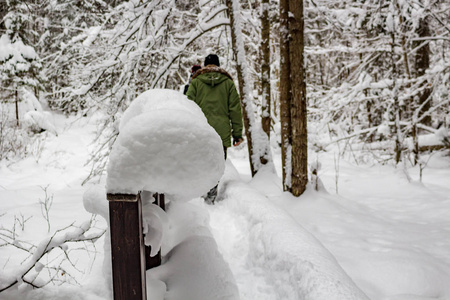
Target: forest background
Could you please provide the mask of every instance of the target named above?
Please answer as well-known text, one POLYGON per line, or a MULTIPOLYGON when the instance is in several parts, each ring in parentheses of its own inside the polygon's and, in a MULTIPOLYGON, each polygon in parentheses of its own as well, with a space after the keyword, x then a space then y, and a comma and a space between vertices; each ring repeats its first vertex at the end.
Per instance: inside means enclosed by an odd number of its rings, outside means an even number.
MULTIPOLYGON (((61 115, 75 115, 81 121, 87 116, 98 122, 89 160, 90 172, 84 182, 95 182, 104 173, 111 147, 118 135, 118 126, 123 113, 137 96, 148 89, 163 88, 181 91, 189 79, 191 65, 202 63, 207 54, 218 53, 223 67, 232 74, 245 102, 245 113, 254 129, 260 126, 271 139, 255 138, 250 148, 262 158, 266 157, 268 148, 277 151, 284 147, 282 134, 283 102, 279 91, 288 83, 282 79, 283 67, 297 63, 283 61, 282 46, 293 36, 286 37, 279 8, 287 1, 182 1, 117 1, 1 0, 0 6, 0 159, 6 177, 11 176, 7 169, 25 158, 45 161, 45 142, 53 135, 63 136, 61 115)), ((325 162, 334 167, 335 192, 339 194, 339 176, 358 178, 340 164, 341 157, 354 164, 371 166, 385 164, 400 169, 410 182, 414 182, 407 170, 411 165, 420 170, 420 180, 430 158, 438 151, 446 160, 450 143, 449 125, 450 45, 450 5, 448 1, 401 0, 383 1, 311 1, 303 1, 304 23, 304 81, 306 85, 305 99, 307 103, 309 173, 305 174, 316 189, 320 189, 320 159, 320 154, 326 152, 333 158, 325 162)), ((50 233, 49 208, 53 197, 47 187, 41 186, 46 198, 39 203, 50 233)), ((425 210, 408 196, 406 202, 431 219, 441 220, 433 213, 439 210, 444 215, 447 210, 437 206, 436 210, 425 210)), ((437 222, 441 233, 436 239, 442 247, 447 227, 437 222)), ((365 199, 376 192, 355 183, 365 199)), ((24 224, 28 219, 14 215, 13 226, 24 224)), ((428 179, 446 183, 444 172, 428 179)), ((401 209, 391 212, 395 218, 404 213, 405 206, 400 201, 401 209)), ((382 186, 388 193, 395 182, 387 180, 382 186)), ((7 232, 2 226, 3 240, 12 233, 15 242, 15 230, 7 232)), ((284 157, 282 171, 289 171, 288 157, 284 157)), ((6 245, 16 250, 18 243, 7 241, 6 245)), ((301 218, 311 222, 306 209, 301 218)), ((284 187, 290 183, 283 173, 284 187)), ((249 155, 253 167, 259 164, 249 155)), ((381 206, 389 208, 388 199, 381 206)), ((383 227, 375 227, 374 231, 381 232, 383 227)), ((37 264, 37 273, 44 266, 37 264)), ((432 232, 425 226, 422 232, 432 232)), ((416 284, 412 280, 409 289, 416 284)))

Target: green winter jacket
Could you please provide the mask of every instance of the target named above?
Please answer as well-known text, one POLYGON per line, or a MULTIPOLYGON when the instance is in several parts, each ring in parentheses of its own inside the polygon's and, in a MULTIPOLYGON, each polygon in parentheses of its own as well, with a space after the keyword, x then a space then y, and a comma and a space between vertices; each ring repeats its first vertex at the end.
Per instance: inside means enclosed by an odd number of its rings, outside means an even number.
POLYGON ((225 147, 231 147, 230 137, 238 138, 242 138, 243 123, 239 96, 230 75, 224 70, 218 67, 210 65, 203 68, 194 75, 186 95, 190 99, 197 103, 203 112, 207 119, 209 124, 214 128, 221 138, 222 142, 225 147))

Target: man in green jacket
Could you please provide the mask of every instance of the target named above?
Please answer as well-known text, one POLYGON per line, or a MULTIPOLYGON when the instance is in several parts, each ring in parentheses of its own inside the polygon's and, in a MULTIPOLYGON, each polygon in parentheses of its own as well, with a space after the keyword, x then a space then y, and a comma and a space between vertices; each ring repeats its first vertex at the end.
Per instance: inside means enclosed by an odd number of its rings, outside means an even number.
MULTIPOLYGON (((227 148, 231 146, 231 136, 233 139, 233 145, 236 146, 243 142, 242 134, 243 126, 240 99, 231 76, 225 70, 221 68, 218 56, 214 54, 210 54, 205 58, 204 67, 196 72, 193 76, 186 95, 190 99, 197 103, 205 115, 210 125, 214 128, 221 138, 224 148, 224 155, 226 159, 227 148)), ((208 193, 207 202, 213 202, 217 193, 217 186, 208 193)))

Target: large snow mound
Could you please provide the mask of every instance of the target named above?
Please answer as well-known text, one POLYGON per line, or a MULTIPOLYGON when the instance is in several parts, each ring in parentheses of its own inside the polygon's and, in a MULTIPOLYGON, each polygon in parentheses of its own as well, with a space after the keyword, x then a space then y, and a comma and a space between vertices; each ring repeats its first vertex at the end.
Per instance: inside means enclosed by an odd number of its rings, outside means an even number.
POLYGON ((170 224, 170 233, 160 249, 166 261, 160 267, 147 270, 147 282, 165 282, 154 285, 151 295, 155 291, 162 290, 159 294, 164 296, 158 298, 149 296, 147 300, 236 300, 240 299, 237 285, 228 263, 224 259, 209 228, 209 214, 203 209, 205 205, 202 200, 197 199, 188 203, 175 202, 170 204, 167 214, 170 224))
POLYGON ((127 193, 134 194, 141 190, 163 193, 175 200, 188 200, 202 195, 217 184, 224 170, 223 147, 220 137, 209 124, 198 106, 181 93, 172 90, 154 89, 145 92, 135 99, 124 114, 119 127, 120 132, 112 149, 108 166, 107 193, 127 193))

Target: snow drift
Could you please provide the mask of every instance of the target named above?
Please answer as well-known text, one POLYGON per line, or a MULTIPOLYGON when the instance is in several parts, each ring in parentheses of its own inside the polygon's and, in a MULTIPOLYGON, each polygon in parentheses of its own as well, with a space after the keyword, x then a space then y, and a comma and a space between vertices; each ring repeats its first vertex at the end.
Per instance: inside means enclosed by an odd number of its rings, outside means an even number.
POLYGON ((369 299, 356 285, 339 264, 331 253, 315 237, 281 209, 268 200, 266 196, 251 186, 271 186, 272 177, 277 175, 265 169, 260 170, 252 180, 250 185, 240 181, 236 170, 232 164, 228 162, 226 170, 221 182, 222 195, 217 210, 230 210, 233 216, 245 221, 240 224, 240 229, 247 234, 248 242, 248 257, 246 257, 246 264, 259 268, 267 281, 272 283, 276 288, 275 295, 276 299, 345 300, 365 300, 369 299))

